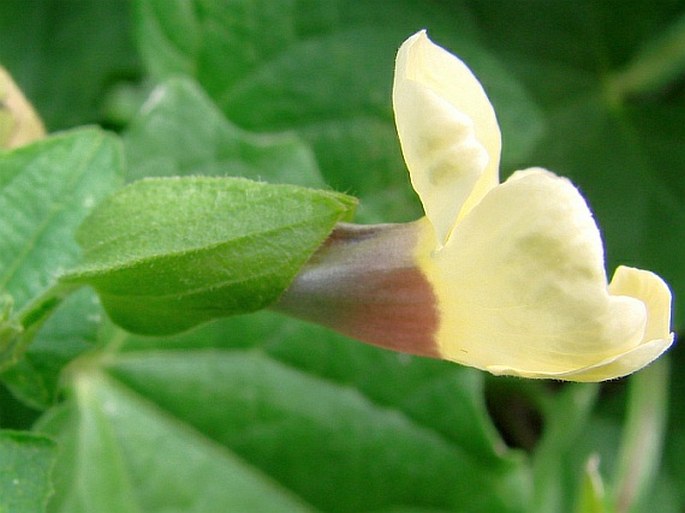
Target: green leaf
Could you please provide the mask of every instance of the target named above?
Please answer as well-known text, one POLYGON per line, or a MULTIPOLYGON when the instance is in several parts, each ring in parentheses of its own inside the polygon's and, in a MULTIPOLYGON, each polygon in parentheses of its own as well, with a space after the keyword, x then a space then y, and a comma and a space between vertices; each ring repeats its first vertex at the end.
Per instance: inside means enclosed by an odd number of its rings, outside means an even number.
POLYGON ((483 374, 477 371, 430 359, 415 358, 408 355, 385 351, 354 341, 319 326, 294 320, 285 316, 264 311, 252 315, 230 318, 196 331, 170 338, 132 337, 121 347, 121 351, 181 350, 188 347, 209 349, 218 347, 249 348, 256 345, 275 359, 291 367, 299 368, 321 379, 352 385, 376 404, 397 408, 420 424, 427 426, 453 441, 476 458, 492 463, 500 460, 506 448, 491 423, 483 398, 483 374))
POLYGON ((105 307, 114 320, 130 330, 152 334, 173 333, 217 317, 253 311, 266 307, 280 296, 302 266, 329 234, 336 222, 349 218, 356 200, 342 194, 284 185, 271 185, 238 178, 187 177, 146 179, 128 186, 109 199, 88 218, 81 229, 79 238, 84 248, 84 263, 67 277, 68 282, 88 283, 96 288, 105 307))
POLYGON ((18 328, 14 332, 26 330, 27 334, 21 339, 14 337, 6 343, 3 365, 13 360, 26 344, 32 326, 45 317, 58 301, 58 275, 65 269, 74 265, 79 259, 80 251, 74 237, 75 230, 96 204, 119 184, 122 164, 122 155, 116 139, 98 130, 87 129, 57 135, 13 151, 0 153, 0 211, 7 214, 0 220, 0 293, 11 296, 13 314, 9 315, 10 301, 3 300, 4 327, 0 331, 7 332, 8 322, 14 322, 18 328))
POLYGON ((51 131, 99 121, 102 100, 108 90, 121 79, 134 77, 138 72, 138 61, 128 30, 130 19, 127 4, 119 0, 75 1, 51 0, 3 0, 0 12, 0 60, 10 71, 51 131))
POLYGON ((379 222, 410 220, 420 216, 420 207, 410 186, 400 152, 391 109, 391 87, 396 50, 406 37, 426 26, 435 40, 462 55, 482 78, 500 111, 505 138, 509 141, 505 160, 522 160, 542 131, 540 113, 516 80, 480 44, 471 18, 458 5, 454 7, 410 0, 395 1, 390 8, 385 2, 350 2, 343 0, 292 2, 288 0, 252 0, 245 2, 228 2, 220 0, 136 0, 138 45, 148 70, 157 78, 182 73, 196 77, 230 120, 245 130, 266 132, 294 130, 312 145, 327 182, 337 189, 348 191, 361 198, 360 219, 379 222))
POLYGON ((106 503, 120 506, 107 511, 160 512, 173 505, 189 512, 235 511, 324 512, 363 511, 415 511, 526 512, 527 473, 522 461, 501 446, 484 448, 457 435, 474 428, 444 423, 439 414, 452 418, 479 403, 479 386, 463 387, 479 374, 454 365, 398 355, 369 347, 362 350, 369 358, 359 358, 355 343, 323 330, 261 312, 247 323, 245 318, 231 318, 173 338, 133 337, 116 329, 107 336, 101 354, 74 362, 67 377, 72 399, 63 408, 50 412, 37 428, 55 435, 64 449, 57 469, 57 494, 50 508, 54 512, 96 511, 106 503), (415 404, 449 392, 452 401, 435 402, 431 416, 415 404), (245 327, 271 334, 269 339, 260 344, 245 327), (316 357, 295 359, 295 353, 307 347, 316 357), (289 348, 299 338, 299 347, 289 348))
POLYGON ((45 511, 45 506, 52 491, 50 476, 56 455, 55 444, 50 440, 42 436, 24 432, 8 431, 0 431, 0 513, 37 513, 45 511))
POLYGON ((239 176, 251 179, 316 187, 322 187, 324 183, 310 148, 294 134, 266 135, 250 134, 229 123, 198 85, 190 79, 170 79, 153 90, 142 110, 127 129, 124 138, 129 166, 127 175, 130 180, 154 176, 194 175, 239 176))
POLYGON ((64 452, 56 470, 57 493, 50 510, 73 513, 99 511, 128 513, 162 511, 179 507, 188 512, 255 511, 308 511, 279 486, 221 447, 166 415, 143 398, 134 395, 117 383, 97 373, 79 377, 75 386, 76 402, 58 411, 41 426, 44 430, 63 425, 59 440, 64 452))

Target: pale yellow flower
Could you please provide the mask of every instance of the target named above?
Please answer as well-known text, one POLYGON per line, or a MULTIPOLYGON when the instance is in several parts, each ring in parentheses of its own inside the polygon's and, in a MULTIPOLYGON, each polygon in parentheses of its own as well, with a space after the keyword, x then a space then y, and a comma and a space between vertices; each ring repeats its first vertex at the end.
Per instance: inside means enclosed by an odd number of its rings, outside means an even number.
POLYGON ((41 120, 7 71, 0 65, 0 148, 14 148, 28 144, 45 136, 45 130, 41 120))
POLYGON ((651 272, 620 266, 607 284, 601 236, 585 201, 571 182, 539 167, 516 172, 503 183, 499 184, 500 132, 495 113, 481 85, 462 61, 431 42, 423 31, 409 38, 398 51, 392 97, 398 133, 411 180, 427 216, 415 223, 369 227, 341 226, 301 273, 281 301, 279 308, 292 314, 321 323, 365 341, 398 350, 442 358, 499 374, 580 381, 599 381, 623 376, 642 368, 663 353, 674 341, 670 331, 671 293, 663 280, 651 272))

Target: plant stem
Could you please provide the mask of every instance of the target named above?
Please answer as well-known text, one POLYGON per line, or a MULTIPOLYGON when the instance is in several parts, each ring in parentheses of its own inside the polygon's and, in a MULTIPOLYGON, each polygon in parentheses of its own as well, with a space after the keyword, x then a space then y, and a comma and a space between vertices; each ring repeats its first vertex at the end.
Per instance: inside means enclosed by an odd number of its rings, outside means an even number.
POLYGON ((643 96, 662 91, 675 81, 685 76, 685 15, 678 18, 668 29, 644 46, 624 69, 613 76, 608 83, 609 93, 613 99, 620 101, 633 96, 643 96))
POLYGON ((660 460, 667 414, 669 372, 668 359, 662 358, 631 378, 627 418, 619 455, 617 470, 613 487, 615 509, 615 513, 625 513, 630 511, 644 496, 651 486, 660 460))

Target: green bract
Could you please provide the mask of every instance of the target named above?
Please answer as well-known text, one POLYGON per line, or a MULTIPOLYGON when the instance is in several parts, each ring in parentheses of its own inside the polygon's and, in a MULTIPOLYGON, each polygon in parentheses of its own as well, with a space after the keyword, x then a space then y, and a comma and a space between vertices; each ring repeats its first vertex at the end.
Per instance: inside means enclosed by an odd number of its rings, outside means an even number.
POLYGON ((254 311, 265 307, 277 299, 312 253, 326 238, 336 223, 347 218, 353 212, 355 199, 341 194, 286 185, 271 185, 238 178, 186 177, 148 179, 133 183, 102 204, 82 226, 77 237, 84 250, 84 263, 65 278, 66 282, 90 284, 97 290, 106 309, 114 320, 129 330, 150 334, 164 334, 177 332, 217 317, 254 311))

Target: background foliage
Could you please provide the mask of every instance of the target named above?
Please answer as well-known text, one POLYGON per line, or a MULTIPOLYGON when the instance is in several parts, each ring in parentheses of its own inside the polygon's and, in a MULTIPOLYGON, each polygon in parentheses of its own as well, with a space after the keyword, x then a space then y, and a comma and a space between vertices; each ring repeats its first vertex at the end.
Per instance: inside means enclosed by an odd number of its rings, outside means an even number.
MULTIPOLYGON (((572 178, 587 196, 605 237, 610 273, 618 262, 655 270, 671 284, 675 295, 675 327, 683 328, 685 276, 685 9, 680 1, 521 2, 401 0, 366 2, 331 0, 4 0, 0 8, 0 57, 57 137, 0 157, 0 186, 12 176, 15 189, 0 193, 0 291, 14 295, 13 313, 21 320, 47 320, 3 352, 29 348, 20 362, 3 372, 0 417, 0 512, 38 512, 47 499, 49 512, 373 512, 377 513, 685 511, 684 353, 677 344, 667 359, 631 378, 604 385, 563 385, 490 377, 472 369, 376 350, 321 329, 267 312, 229 318, 174 337, 136 337, 110 324, 90 289, 54 292, 55 275, 79 261, 74 231, 93 206, 124 183, 148 176, 197 175, 234 176, 338 190, 361 198, 357 221, 406 221, 421 215, 404 170, 392 121, 390 90, 395 50, 408 35, 426 27, 433 40, 464 58, 483 82, 496 107, 504 136, 503 177, 518 168, 538 164, 572 178), (95 123, 116 133, 79 127, 95 123)), ((0 322, 7 313, 9 303, 0 303, 0 322)))

